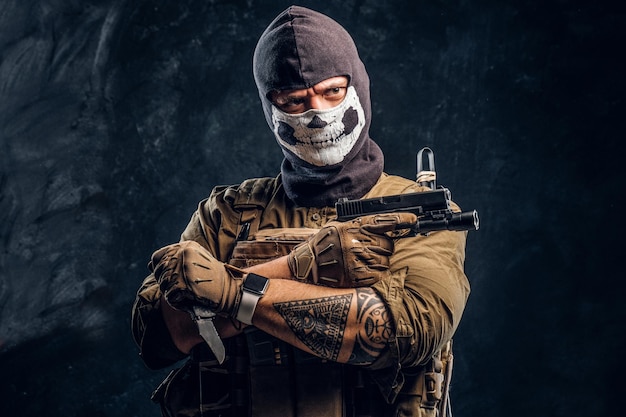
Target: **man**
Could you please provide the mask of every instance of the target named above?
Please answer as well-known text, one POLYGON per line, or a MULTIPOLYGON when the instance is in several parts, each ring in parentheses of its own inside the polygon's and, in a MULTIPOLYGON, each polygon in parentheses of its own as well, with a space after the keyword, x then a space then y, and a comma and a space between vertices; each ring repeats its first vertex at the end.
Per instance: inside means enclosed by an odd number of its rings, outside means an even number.
POLYGON ((191 355, 183 367, 174 370, 154 394, 165 415, 252 416, 407 416, 436 415, 441 408, 445 352, 458 325, 470 291, 463 269, 466 232, 440 231, 424 236, 406 237, 404 230, 417 220, 414 214, 400 213, 365 217, 342 223, 336 221, 335 202, 342 198, 357 199, 427 190, 416 182, 384 173, 382 151, 369 136, 371 114, 368 75, 349 34, 328 16, 294 5, 278 15, 262 35, 255 50, 253 65, 255 79, 266 118, 285 156, 277 178, 250 179, 237 186, 218 186, 197 208, 179 243, 155 251, 150 264, 151 272, 139 290, 133 310, 133 335, 149 368, 162 368, 191 355), (196 307, 217 315, 213 323, 226 348, 225 361, 220 364, 201 336, 189 313, 198 314, 196 307))

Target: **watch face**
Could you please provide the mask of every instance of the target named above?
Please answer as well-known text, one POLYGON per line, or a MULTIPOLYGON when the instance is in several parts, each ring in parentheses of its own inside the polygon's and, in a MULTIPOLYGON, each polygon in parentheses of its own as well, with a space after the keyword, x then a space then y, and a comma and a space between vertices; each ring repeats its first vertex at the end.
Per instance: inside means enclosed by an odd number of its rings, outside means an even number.
POLYGON ((250 272, 247 276, 243 286, 244 290, 252 292, 259 294, 264 294, 269 281, 268 279, 259 275, 250 272))

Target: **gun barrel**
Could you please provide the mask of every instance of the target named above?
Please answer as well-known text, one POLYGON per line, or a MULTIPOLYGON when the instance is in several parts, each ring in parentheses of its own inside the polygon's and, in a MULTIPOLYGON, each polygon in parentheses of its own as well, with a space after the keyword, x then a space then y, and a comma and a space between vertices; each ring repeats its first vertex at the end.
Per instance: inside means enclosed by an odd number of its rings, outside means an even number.
POLYGON ((418 218, 418 222, 414 229, 415 233, 425 234, 433 231, 444 230, 458 231, 471 230, 479 230, 479 221, 478 212, 475 210, 457 213, 450 213, 445 216, 438 216, 422 218, 418 218))

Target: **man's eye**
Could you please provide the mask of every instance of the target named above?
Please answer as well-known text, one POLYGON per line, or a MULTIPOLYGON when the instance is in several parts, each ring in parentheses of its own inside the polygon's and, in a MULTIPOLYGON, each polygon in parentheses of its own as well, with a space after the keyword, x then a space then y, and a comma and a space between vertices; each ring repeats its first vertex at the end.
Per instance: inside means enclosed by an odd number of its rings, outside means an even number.
POLYGON ((344 95, 347 88, 348 87, 334 87, 326 90, 324 95, 327 97, 335 98, 344 95))
POLYGON ((294 108, 300 106, 304 104, 305 100, 301 98, 291 98, 293 99, 288 99, 284 101, 281 105, 281 107, 289 109, 294 108))
POLYGON ((281 107, 291 107, 300 105, 304 103, 304 99, 300 98, 286 98, 280 97, 275 100, 276 104, 281 107))

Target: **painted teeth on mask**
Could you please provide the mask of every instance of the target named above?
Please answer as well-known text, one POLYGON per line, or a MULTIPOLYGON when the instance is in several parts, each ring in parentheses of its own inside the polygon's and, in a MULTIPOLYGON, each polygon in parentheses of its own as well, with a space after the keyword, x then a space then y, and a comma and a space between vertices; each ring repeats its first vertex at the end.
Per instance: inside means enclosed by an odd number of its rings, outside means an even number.
POLYGON ((297 145, 306 145, 320 148, 324 148, 330 146, 339 142, 346 137, 345 133, 343 131, 339 131, 338 132, 336 128, 332 133, 331 137, 322 139, 321 140, 314 135, 309 136, 305 138, 296 138, 297 145), (336 133, 338 136, 334 137, 336 133))

